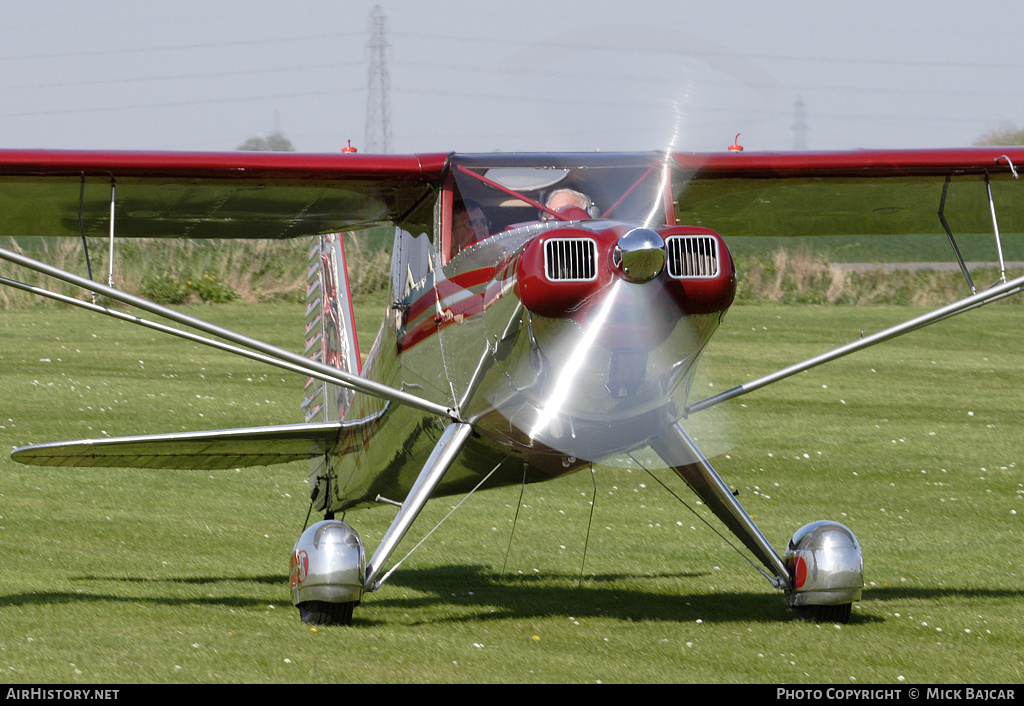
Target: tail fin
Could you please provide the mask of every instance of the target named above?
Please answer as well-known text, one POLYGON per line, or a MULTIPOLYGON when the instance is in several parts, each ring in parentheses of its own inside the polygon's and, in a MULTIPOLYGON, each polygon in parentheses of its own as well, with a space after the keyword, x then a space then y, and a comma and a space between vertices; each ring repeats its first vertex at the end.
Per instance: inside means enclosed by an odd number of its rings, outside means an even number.
MULTIPOLYGON (((356 375, 361 374, 360 352, 357 338, 342 233, 316 236, 311 244, 307 280, 305 350, 307 356, 313 360, 327 364, 356 375)), ((351 404, 354 393, 339 386, 308 378, 305 384, 305 399, 302 406, 306 422, 329 422, 343 419, 351 404)))

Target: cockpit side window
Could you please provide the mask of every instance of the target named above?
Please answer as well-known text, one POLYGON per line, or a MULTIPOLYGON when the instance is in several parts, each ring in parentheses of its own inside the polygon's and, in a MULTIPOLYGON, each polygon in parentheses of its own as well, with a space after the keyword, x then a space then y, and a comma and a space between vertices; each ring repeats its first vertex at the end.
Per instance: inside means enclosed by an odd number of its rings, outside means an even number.
POLYGON ((450 256, 453 257, 473 244, 488 237, 490 233, 490 222, 481 204, 474 200, 457 198, 453 202, 450 256))
POLYGON ((439 253, 442 263, 446 263, 474 244, 487 238, 494 232, 488 214, 489 208, 476 199, 465 194, 461 183, 450 174, 439 195, 438 210, 439 253))

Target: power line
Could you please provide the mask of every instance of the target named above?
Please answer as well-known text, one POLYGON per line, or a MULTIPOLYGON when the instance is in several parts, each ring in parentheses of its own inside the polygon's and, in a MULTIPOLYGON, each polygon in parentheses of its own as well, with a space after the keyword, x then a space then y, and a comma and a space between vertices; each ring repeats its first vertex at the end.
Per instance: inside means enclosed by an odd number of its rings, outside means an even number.
POLYGON ((277 44, 298 42, 307 43, 313 40, 329 39, 334 40, 358 36, 358 33, 334 33, 330 34, 299 36, 271 39, 259 39, 224 42, 168 45, 141 47, 122 49, 103 49, 58 53, 43 53, 31 55, 16 55, 0 56, 0 61, 14 61, 44 59, 62 59, 78 57, 132 54, 148 53, 166 51, 174 51, 234 47, 253 45, 263 47, 269 44, 277 44))
POLYGON ((26 90, 113 85, 140 83, 149 84, 158 81, 172 81, 198 79, 233 78, 244 76, 255 76, 316 70, 333 70, 362 65, 364 61, 352 61, 288 66, 272 68, 248 69, 214 72, 204 72, 185 74, 169 74, 134 77, 122 77, 82 81, 78 79, 47 83, 40 83, 0 86, 0 90, 26 90))
POLYGON ((0 113, 0 118, 18 118, 51 115, 67 115, 110 112, 116 113, 128 110, 134 110, 222 104, 254 102, 290 98, 328 97, 338 93, 356 93, 360 89, 347 89, 332 93, 327 91, 321 90, 268 94, 256 96, 228 97, 217 98, 207 97, 186 100, 117 105, 119 106, 106 105, 95 107, 83 107, 79 106, 67 108, 20 111, 0 113))

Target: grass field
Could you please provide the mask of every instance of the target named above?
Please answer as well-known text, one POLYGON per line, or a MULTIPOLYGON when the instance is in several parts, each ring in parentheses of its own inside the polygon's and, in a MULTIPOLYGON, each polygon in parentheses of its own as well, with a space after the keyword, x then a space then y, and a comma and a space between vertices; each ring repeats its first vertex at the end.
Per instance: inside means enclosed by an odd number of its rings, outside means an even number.
MULTIPOLYGON (((1024 642, 1024 355, 1024 314, 1019 307, 994 307, 949 321, 727 403, 722 422, 732 443, 714 464, 778 550, 804 522, 833 518, 853 528, 865 550, 867 589, 848 626, 803 624, 747 561, 704 523, 706 513, 678 481, 668 481, 690 506, 684 508, 651 477, 599 467, 596 496, 589 473, 525 489, 512 542, 519 489, 474 494, 356 613, 354 627, 310 630, 289 603, 287 557, 306 520, 308 491, 303 463, 226 472, 50 469, 21 466, 0 455, 0 670, 3 682, 83 684, 189 682, 522 682, 1021 683, 1024 642)), ((85 313, 44 309, 3 312, 0 318, 0 436, 7 449, 38 441, 300 421, 301 379, 85 313)), ((723 389, 919 313, 907 307, 734 307, 708 351, 694 396, 723 389)), ((297 351, 301 350, 302 306, 194 306, 191 312, 297 351)), ((391 520, 393 509, 379 508, 347 516, 372 549, 391 520)), ((402 556, 454 503, 432 502, 395 556, 402 556)))

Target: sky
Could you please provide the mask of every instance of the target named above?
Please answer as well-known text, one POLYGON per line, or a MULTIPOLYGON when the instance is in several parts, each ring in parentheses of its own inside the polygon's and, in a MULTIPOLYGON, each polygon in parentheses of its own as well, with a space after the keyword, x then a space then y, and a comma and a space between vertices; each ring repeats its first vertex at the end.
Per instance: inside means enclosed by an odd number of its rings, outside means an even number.
POLYGON ((960 147, 1008 124, 1024 128, 1024 57, 1019 38, 1024 6, 1019 0, 903 2, 890 0, 760 2, 669 0, 374 1, 340 0, 177 0, 173 3, 131 0, 52 1, 31 3, 5 2, 0 10, 0 148, 121 149, 212 151, 234 150, 248 139, 280 132, 301 152, 337 152, 349 142, 365 152, 371 76, 370 15, 379 6, 385 22, 389 152, 594 151, 641 150, 722 151, 736 138, 749 150, 960 147))

